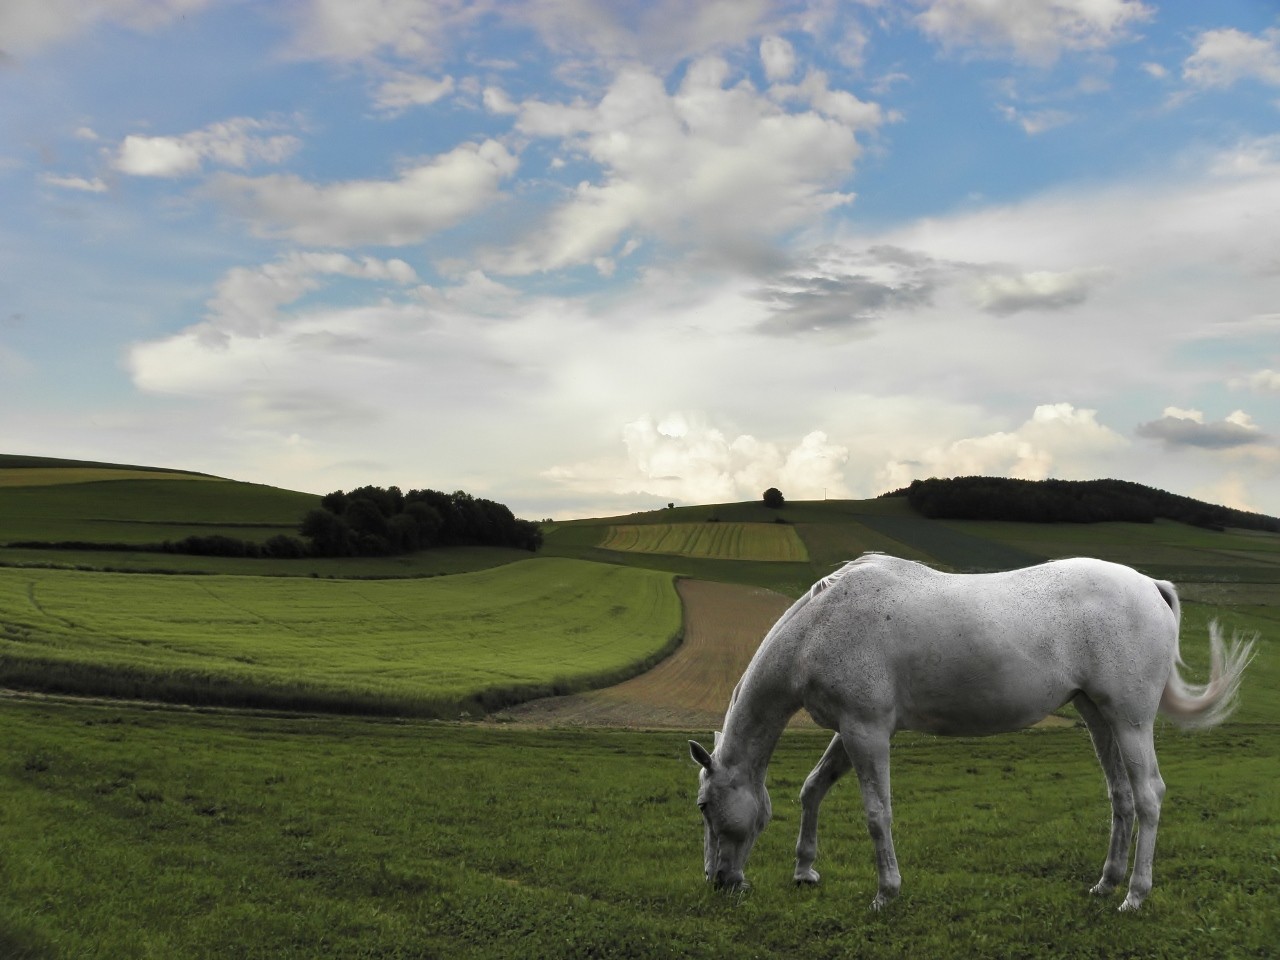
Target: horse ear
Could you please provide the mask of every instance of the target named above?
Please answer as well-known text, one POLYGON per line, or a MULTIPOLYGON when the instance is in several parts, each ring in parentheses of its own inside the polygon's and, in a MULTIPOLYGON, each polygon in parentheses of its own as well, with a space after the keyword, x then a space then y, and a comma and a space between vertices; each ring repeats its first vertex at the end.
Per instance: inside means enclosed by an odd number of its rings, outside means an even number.
POLYGON ((690 740, 689 743, 690 754, 693 760, 710 772, 712 769, 713 764, 711 756, 704 747, 694 740, 690 740))

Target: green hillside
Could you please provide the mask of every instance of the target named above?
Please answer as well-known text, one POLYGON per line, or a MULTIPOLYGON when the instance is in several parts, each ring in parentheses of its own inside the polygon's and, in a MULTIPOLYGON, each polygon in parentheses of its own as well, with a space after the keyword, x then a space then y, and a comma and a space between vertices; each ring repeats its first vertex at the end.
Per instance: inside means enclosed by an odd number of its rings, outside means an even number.
POLYGON ((855 501, 791 501, 779 512, 755 502, 657 510, 619 517, 577 520, 549 527, 543 552, 673 571, 686 575, 773 588, 793 596, 846 560, 876 549, 959 573, 1011 569, 1062 557, 1094 556, 1130 565, 1152 576, 1177 582, 1185 597, 1221 602, 1280 603, 1280 533, 1232 528, 1213 530, 1162 519, 1151 523, 1022 523, 1002 521, 930 520, 916 513, 904 497, 855 501), (705 559, 686 553, 659 554, 607 549, 616 528, 652 525, 677 526, 706 522, 791 525, 807 549, 808 562, 767 562, 746 557, 705 559))

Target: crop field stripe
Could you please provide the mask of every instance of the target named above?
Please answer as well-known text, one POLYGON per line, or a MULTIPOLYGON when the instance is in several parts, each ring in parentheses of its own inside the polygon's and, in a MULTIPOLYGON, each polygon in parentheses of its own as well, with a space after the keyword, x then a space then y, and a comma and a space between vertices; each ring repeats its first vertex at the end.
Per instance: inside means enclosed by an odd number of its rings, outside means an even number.
POLYGON ((786 562, 803 562, 808 560, 808 552, 793 526, 758 523, 717 522, 713 523, 646 524, 618 524, 607 527, 599 546, 606 549, 624 552, 683 556, 701 559, 743 560, 786 562))
POLYGON ((0 487, 35 487, 126 480, 203 481, 219 483, 229 482, 219 478, 187 473, 106 468, 73 467, 63 468, 41 467, 11 467, 0 469, 0 487))

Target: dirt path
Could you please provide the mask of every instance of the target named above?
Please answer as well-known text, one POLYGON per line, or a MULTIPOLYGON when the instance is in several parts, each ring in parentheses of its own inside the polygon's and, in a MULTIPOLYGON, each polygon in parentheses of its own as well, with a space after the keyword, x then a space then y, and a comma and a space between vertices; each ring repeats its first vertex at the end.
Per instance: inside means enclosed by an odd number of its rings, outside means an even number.
MULTIPOLYGON (((534 701, 497 714, 496 719, 538 725, 600 726, 649 728, 718 729, 733 689, 766 632, 792 602, 783 595, 759 588, 683 579, 677 585, 683 602, 685 639, 678 651, 647 673, 613 687, 577 695, 534 701)), ((793 723, 812 724, 803 712, 793 723)))

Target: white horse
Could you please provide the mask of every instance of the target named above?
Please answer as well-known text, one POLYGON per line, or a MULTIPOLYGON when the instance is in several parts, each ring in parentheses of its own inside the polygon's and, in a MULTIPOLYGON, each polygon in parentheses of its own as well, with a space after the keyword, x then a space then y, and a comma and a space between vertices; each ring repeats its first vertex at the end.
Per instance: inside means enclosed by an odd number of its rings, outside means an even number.
POLYGON ((1189 687, 1177 672, 1180 605, 1174 586, 1120 565, 1093 559, 1062 560, 1011 572, 963 575, 941 573, 916 563, 881 554, 866 554, 815 584, 769 630, 736 688, 713 752, 690 740, 691 756, 701 765, 698 804, 705 822, 704 874, 718 886, 740 887, 750 849, 772 815, 764 774, 788 719, 803 706, 819 724, 838 732, 803 786, 795 882, 816 884, 817 810, 828 789, 851 768, 857 773, 878 871, 878 892, 871 907, 879 910, 898 894, 901 881, 891 835, 889 744, 894 731, 906 729, 945 735, 984 735, 1023 729, 1071 701, 1087 725, 1108 784, 1113 814, 1108 856, 1093 894, 1108 894, 1124 879, 1136 812, 1139 837, 1124 910, 1137 909, 1151 890, 1153 857, 1164 783, 1159 773, 1152 736, 1157 711, 1184 727, 1209 727, 1229 715, 1254 641, 1225 646, 1216 623, 1210 625, 1212 676, 1205 687, 1189 687))

